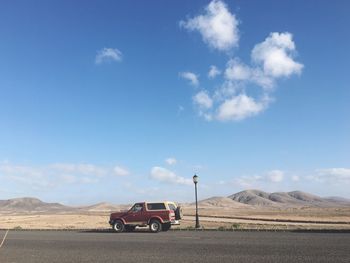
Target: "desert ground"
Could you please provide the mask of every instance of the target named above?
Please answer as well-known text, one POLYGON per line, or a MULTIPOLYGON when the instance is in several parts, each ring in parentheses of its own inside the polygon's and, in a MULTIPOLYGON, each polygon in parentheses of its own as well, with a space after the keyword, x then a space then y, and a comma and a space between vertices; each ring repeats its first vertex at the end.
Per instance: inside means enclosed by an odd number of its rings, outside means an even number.
MULTIPOLYGON (((203 215, 211 212, 204 209, 200 215, 200 224, 202 229, 230 229, 235 230, 242 229, 263 230, 267 229, 272 230, 292 230, 311 229, 315 230, 336 229, 343 229, 350 230, 350 209, 343 212, 348 214, 347 218, 343 218, 343 222, 338 220, 342 218, 337 215, 338 211, 334 211, 334 217, 328 213, 322 214, 322 221, 327 223, 314 222, 315 216, 309 216, 307 210, 304 216, 300 214, 294 217, 292 214, 285 214, 283 218, 288 218, 289 222, 278 221, 277 217, 270 211, 268 214, 264 214, 262 210, 259 214, 252 214, 244 219, 238 219, 234 217, 230 218, 226 213, 224 217, 215 217, 205 216, 203 215), (256 220, 262 218, 265 220, 256 220), (264 221, 267 219, 272 221, 264 221), (301 223, 299 220, 303 220, 301 223)), ((77 214, 39 214, 17 215, 0 215, 0 228, 3 229, 105 229, 110 227, 108 223, 109 213, 103 213, 77 214)), ((185 214, 180 226, 174 226, 173 229, 193 229, 195 216, 185 214)), ((276 213, 275 215, 280 215, 276 213)))
MULTIPOLYGON (((350 202, 344 199, 334 198, 322 198, 309 194, 300 192, 280 193, 267 193, 256 190, 246 190, 228 197, 214 197, 199 201, 199 212, 201 229, 237 230, 241 229, 262 230, 303 230, 307 229, 314 230, 350 230, 350 202)), ((95 205, 80 207, 69 207, 56 203, 46 203, 34 198, 16 198, 18 199, 4 200, 0 201, 0 229, 106 229, 110 228, 108 222, 110 213, 114 211, 126 210, 132 205, 115 205, 107 203, 100 203, 95 205)), ((173 229, 190 229, 194 227, 195 213, 195 204, 181 204, 184 215, 180 226, 174 226, 173 229)))

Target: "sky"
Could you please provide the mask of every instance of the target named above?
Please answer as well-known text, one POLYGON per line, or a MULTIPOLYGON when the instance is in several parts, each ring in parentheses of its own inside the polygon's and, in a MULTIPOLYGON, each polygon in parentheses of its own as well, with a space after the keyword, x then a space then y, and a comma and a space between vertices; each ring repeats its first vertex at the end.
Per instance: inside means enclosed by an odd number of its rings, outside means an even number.
POLYGON ((225 196, 247 189, 259 189, 270 192, 300 190, 323 196, 341 196, 350 198, 350 73, 350 30, 350 1, 276 1, 242 0, 180 1, 30 1, 6 0, 0 2, 0 199, 28 196, 36 197, 49 202, 59 202, 71 205, 89 204, 104 201, 115 203, 129 203, 146 200, 169 200, 191 202, 194 198, 192 176, 196 173, 199 177, 198 189, 199 199, 215 196, 225 196))

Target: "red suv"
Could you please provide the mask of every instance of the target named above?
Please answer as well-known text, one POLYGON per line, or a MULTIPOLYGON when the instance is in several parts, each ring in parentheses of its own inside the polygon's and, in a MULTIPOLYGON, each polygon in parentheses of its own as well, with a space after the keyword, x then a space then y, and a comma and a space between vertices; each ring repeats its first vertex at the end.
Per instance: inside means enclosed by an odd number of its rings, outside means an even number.
POLYGON ((143 227, 149 226, 150 231, 153 232, 166 231, 170 229, 172 225, 180 225, 179 221, 182 217, 182 211, 180 206, 176 205, 176 203, 167 201, 165 202, 155 202, 149 203, 145 202, 139 203, 134 204, 128 211, 124 212, 116 212, 111 214, 110 217, 109 223, 113 228, 116 232, 131 231, 135 230, 136 226, 143 227))

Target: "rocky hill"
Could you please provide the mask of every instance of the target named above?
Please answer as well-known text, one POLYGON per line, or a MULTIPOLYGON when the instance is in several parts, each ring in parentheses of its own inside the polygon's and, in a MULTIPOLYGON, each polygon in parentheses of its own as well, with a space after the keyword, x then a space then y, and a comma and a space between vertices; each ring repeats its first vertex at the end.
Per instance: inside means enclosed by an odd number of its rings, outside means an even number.
MULTIPOLYGON (((236 209, 254 209, 258 207, 263 208, 272 208, 307 207, 317 207, 321 208, 334 207, 350 207, 350 200, 345 198, 337 197, 331 197, 323 198, 312 194, 299 191, 285 192, 278 192, 270 193, 258 190, 251 189, 236 193, 227 197, 223 197, 217 196, 198 201, 199 207, 204 208, 224 208, 225 210, 236 209)), ((67 206, 57 203, 47 203, 35 198, 25 197, 23 198, 17 198, 6 200, 0 200, 0 214, 16 214, 31 213, 29 214, 42 213, 52 214, 59 213, 108 213, 114 211, 126 210, 132 206, 130 205, 116 205, 108 203, 100 203, 88 206, 73 207, 67 206)), ((192 204, 182 204, 183 207, 193 208, 195 204, 191 203, 192 204)))
POLYGON ((45 213, 49 214, 62 213, 85 213, 110 212, 115 211, 126 210, 132 206, 130 205, 116 205, 104 202, 88 206, 84 206, 76 207, 67 206, 57 203, 50 203, 44 202, 36 198, 26 197, 22 198, 17 198, 5 200, 0 200, 0 214, 8 214, 39 213, 45 213))
POLYGON ((302 206, 307 207, 329 207, 350 206, 350 201, 346 201, 346 199, 326 198, 322 198, 318 196, 312 194, 299 191, 285 192, 279 192, 269 193, 258 190, 246 190, 234 194, 227 197, 238 202, 251 205, 258 206, 286 207, 298 207, 302 206))
POLYGON ((78 208, 80 211, 95 212, 110 212, 115 211, 126 210, 132 206, 133 205, 116 205, 104 202, 96 204, 89 206, 80 207, 78 208))
POLYGON ((68 211, 73 209, 73 208, 57 203, 47 203, 40 200, 36 198, 25 197, 23 198, 17 198, 6 200, 0 200, 0 212, 49 212, 68 211))
MULTIPOLYGON (((227 197, 210 197, 212 198, 205 199, 198 202, 198 205, 201 207, 219 207, 236 208, 247 207, 247 205, 236 201, 231 199, 227 197)), ((190 204, 193 205, 195 205, 195 203, 190 204)))

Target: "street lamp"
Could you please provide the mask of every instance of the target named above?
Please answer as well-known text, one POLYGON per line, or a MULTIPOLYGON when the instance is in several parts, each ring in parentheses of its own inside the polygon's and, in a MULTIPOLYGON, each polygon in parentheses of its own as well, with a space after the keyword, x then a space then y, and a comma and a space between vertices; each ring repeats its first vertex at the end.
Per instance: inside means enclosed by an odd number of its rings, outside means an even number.
POLYGON ((197 186, 198 180, 198 176, 195 174, 193 177, 193 181, 195 185, 195 193, 196 209, 196 219, 195 228, 200 228, 199 222, 198 209, 197 193, 197 186))

